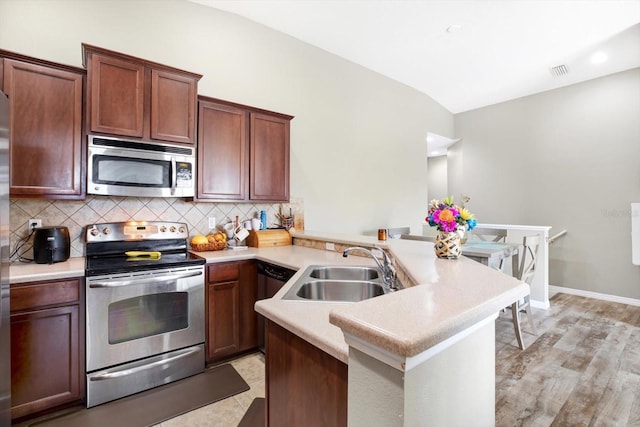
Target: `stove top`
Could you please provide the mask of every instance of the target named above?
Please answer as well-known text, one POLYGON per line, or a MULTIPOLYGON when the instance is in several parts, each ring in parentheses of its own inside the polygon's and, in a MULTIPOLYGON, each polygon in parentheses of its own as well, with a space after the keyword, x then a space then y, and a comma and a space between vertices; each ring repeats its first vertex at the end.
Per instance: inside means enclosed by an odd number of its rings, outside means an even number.
POLYGON ((94 224, 86 226, 86 276, 92 276, 133 272, 138 271, 201 265, 205 263, 205 259, 188 252, 187 247, 188 229, 185 223, 158 221, 129 221, 126 222, 94 224), (159 259, 129 257, 124 253, 129 251, 150 251, 162 253, 159 259))
POLYGON ((163 253, 159 259, 154 259, 132 258, 125 255, 118 256, 98 257, 86 257, 86 276, 94 276, 110 274, 128 273, 138 271, 201 265, 205 263, 205 259, 188 252, 182 252, 180 253, 163 253))

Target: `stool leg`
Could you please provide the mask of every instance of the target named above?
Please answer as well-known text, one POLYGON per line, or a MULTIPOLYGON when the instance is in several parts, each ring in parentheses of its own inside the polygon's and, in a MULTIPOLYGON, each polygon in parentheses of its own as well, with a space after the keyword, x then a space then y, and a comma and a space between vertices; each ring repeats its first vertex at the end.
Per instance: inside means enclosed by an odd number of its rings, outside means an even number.
POLYGON ((520 318, 519 313, 518 300, 512 304, 512 314, 514 329, 518 344, 522 351, 526 348, 523 341, 521 329, 520 324, 520 318))

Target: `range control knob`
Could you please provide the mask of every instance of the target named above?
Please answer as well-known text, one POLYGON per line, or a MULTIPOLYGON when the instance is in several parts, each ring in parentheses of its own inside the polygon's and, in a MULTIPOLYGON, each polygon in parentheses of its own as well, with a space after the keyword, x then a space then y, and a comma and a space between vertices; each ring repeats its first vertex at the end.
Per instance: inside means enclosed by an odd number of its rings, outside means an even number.
POLYGON ((107 235, 111 233, 111 229, 107 227, 106 226, 103 230, 103 232, 106 236, 107 235))
POLYGON ((93 236, 97 236, 99 234, 99 230, 95 227, 92 227, 90 231, 90 234, 93 236))
POLYGON ((184 234, 185 232, 186 231, 184 226, 180 226, 179 229, 179 233, 184 234))
POLYGON ((160 228, 160 232, 164 233, 164 231, 165 233, 167 229, 166 226, 162 225, 160 228))
POLYGON ((176 229, 176 228, 175 226, 171 226, 170 228, 170 232, 173 233, 175 233, 176 229))

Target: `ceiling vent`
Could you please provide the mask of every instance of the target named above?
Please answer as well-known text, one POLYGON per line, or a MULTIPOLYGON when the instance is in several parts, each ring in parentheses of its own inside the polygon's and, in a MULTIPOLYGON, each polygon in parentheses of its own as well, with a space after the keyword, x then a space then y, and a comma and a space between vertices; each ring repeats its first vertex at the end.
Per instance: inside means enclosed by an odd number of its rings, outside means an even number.
POLYGON ((552 67, 550 70, 551 74, 555 77, 559 77, 568 74, 568 70, 566 66, 564 65, 557 65, 559 66, 552 67))

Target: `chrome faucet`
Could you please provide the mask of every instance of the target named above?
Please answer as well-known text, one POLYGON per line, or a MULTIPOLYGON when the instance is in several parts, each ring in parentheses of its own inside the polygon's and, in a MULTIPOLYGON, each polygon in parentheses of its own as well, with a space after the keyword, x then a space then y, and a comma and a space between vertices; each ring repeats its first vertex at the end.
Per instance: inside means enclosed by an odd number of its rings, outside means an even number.
POLYGON ((346 248, 343 252, 343 257, 347 257, 350 252, 355 251, 360 251, 370 256, 376 263, 383 276, 383 281, 385 285, 390 289, 396 289, 395 285, 396 273, 395 269, 392 265, 389 257, 384 250, 377 246, 374 247, 381 252, 383 256, 383 263, 373 254, 371 250, 361 247, 352 247, 346 248))

